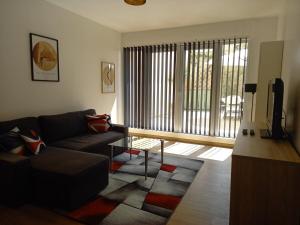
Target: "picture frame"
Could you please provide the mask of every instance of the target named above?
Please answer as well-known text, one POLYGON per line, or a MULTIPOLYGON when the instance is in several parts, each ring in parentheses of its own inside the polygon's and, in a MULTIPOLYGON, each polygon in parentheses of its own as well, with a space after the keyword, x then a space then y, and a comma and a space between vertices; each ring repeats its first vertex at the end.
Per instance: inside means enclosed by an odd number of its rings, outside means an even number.
POLYGON ((59 70, 59 53, 58 40, 56 39, 37 34, 30 33, 30 46, 31 68, 31 75, 32 81, 39 81, 58 82, 60 81, 59 70))
POLYGON ((101 85, 102 93, 115 93, 115 64, 110 62, 101 62, 101 85))

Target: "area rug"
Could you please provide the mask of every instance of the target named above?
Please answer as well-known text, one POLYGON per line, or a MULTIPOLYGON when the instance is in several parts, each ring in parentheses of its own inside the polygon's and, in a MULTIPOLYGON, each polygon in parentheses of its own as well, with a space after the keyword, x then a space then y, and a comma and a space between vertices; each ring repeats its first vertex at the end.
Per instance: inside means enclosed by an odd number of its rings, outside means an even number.
POLYGON ((146 181, 144 176, 145 170, 145 164, 144 151, 135 150, 131 150, 132 157, 130 160, 130 150, 129 150, 114 158, 111 174, 109 176, 109 183, 108 187, 99 193, 98 197, 79 208, 71 212, 65 212, 64 215, 88 225, 141 225, 161 225, 166 224, 169 218, 179 203, 198 172, 203 165, 203 161, 164 155, 164 163, 162 166, 161 161, 160 154, 149 152, 148 169, 148 177, 146 181))

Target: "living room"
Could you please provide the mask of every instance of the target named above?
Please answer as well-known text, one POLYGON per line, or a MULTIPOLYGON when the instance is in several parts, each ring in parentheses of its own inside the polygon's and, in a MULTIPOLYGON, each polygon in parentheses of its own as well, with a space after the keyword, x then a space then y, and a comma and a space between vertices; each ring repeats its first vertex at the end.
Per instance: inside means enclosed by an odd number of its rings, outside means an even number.
POLYGON ((300 145, 299 105, 300 31, 297 22, 300 18, 300 4, 297 0, 223 1, 125 0, 0 0, 1 37, 0 68, 1 73, 0 92, 1 109, 0 114, 0 224, 178 224, 299 224, 298 170, 300 145), (284 85, 282 105, 280 112, 281 141, 260 138, 260 129, 267 128, 270 109, 276 111, 270 104, 270 80, 279 79, 284 85), (254 167, 260 168, 257 176, 254 167))

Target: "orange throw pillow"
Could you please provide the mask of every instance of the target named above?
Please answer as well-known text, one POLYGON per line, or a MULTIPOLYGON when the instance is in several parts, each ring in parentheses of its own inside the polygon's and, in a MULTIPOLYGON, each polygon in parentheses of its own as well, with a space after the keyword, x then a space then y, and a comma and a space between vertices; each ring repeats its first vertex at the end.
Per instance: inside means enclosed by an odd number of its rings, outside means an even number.
POLYGON ((97 115, 93 116, 89 115, 86 116, 88 123, 88 128, 92 131, 97 133, 101 133, 106 132, 112 129, 111 118, 109 115, 105 114, 101 115, 97 115))

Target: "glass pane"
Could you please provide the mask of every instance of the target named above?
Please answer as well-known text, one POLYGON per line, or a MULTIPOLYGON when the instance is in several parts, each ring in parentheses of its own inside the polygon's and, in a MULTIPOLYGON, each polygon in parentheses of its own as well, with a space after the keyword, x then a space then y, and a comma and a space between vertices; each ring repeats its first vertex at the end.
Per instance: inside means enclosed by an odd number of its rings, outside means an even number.
POLYGON ((183 122, 182 127, 184 133, 188 133, 205 135, 209 135, 210 123, 211 93, 212 83, 213 60, 213 56, 214 52, 213 48, 203 48, 198 50, 198 49, 190 51, 186 50, 185 55, 185 70, 184 77, 185 81, 184 88, 184 103, 183 122))
POLYGON ((161 143, 159 139, 155 139, 138 137, 126 137, 115 142, 108 144, 111 146, 120 147, 137 149, 142 150, 148 150, 156 146, 160 146, 161 143))
POLYGON ((243 104, 244 100, 243 95, 244 78, 247 66, 248 45, 247 42, 239 42, 235 44, 231 42, 223 45, 222 52, 222 57, 220 94, 220 99, 219 132, 219 136, 232 138, 236 137, 240 124, 243 113, 243 104))

